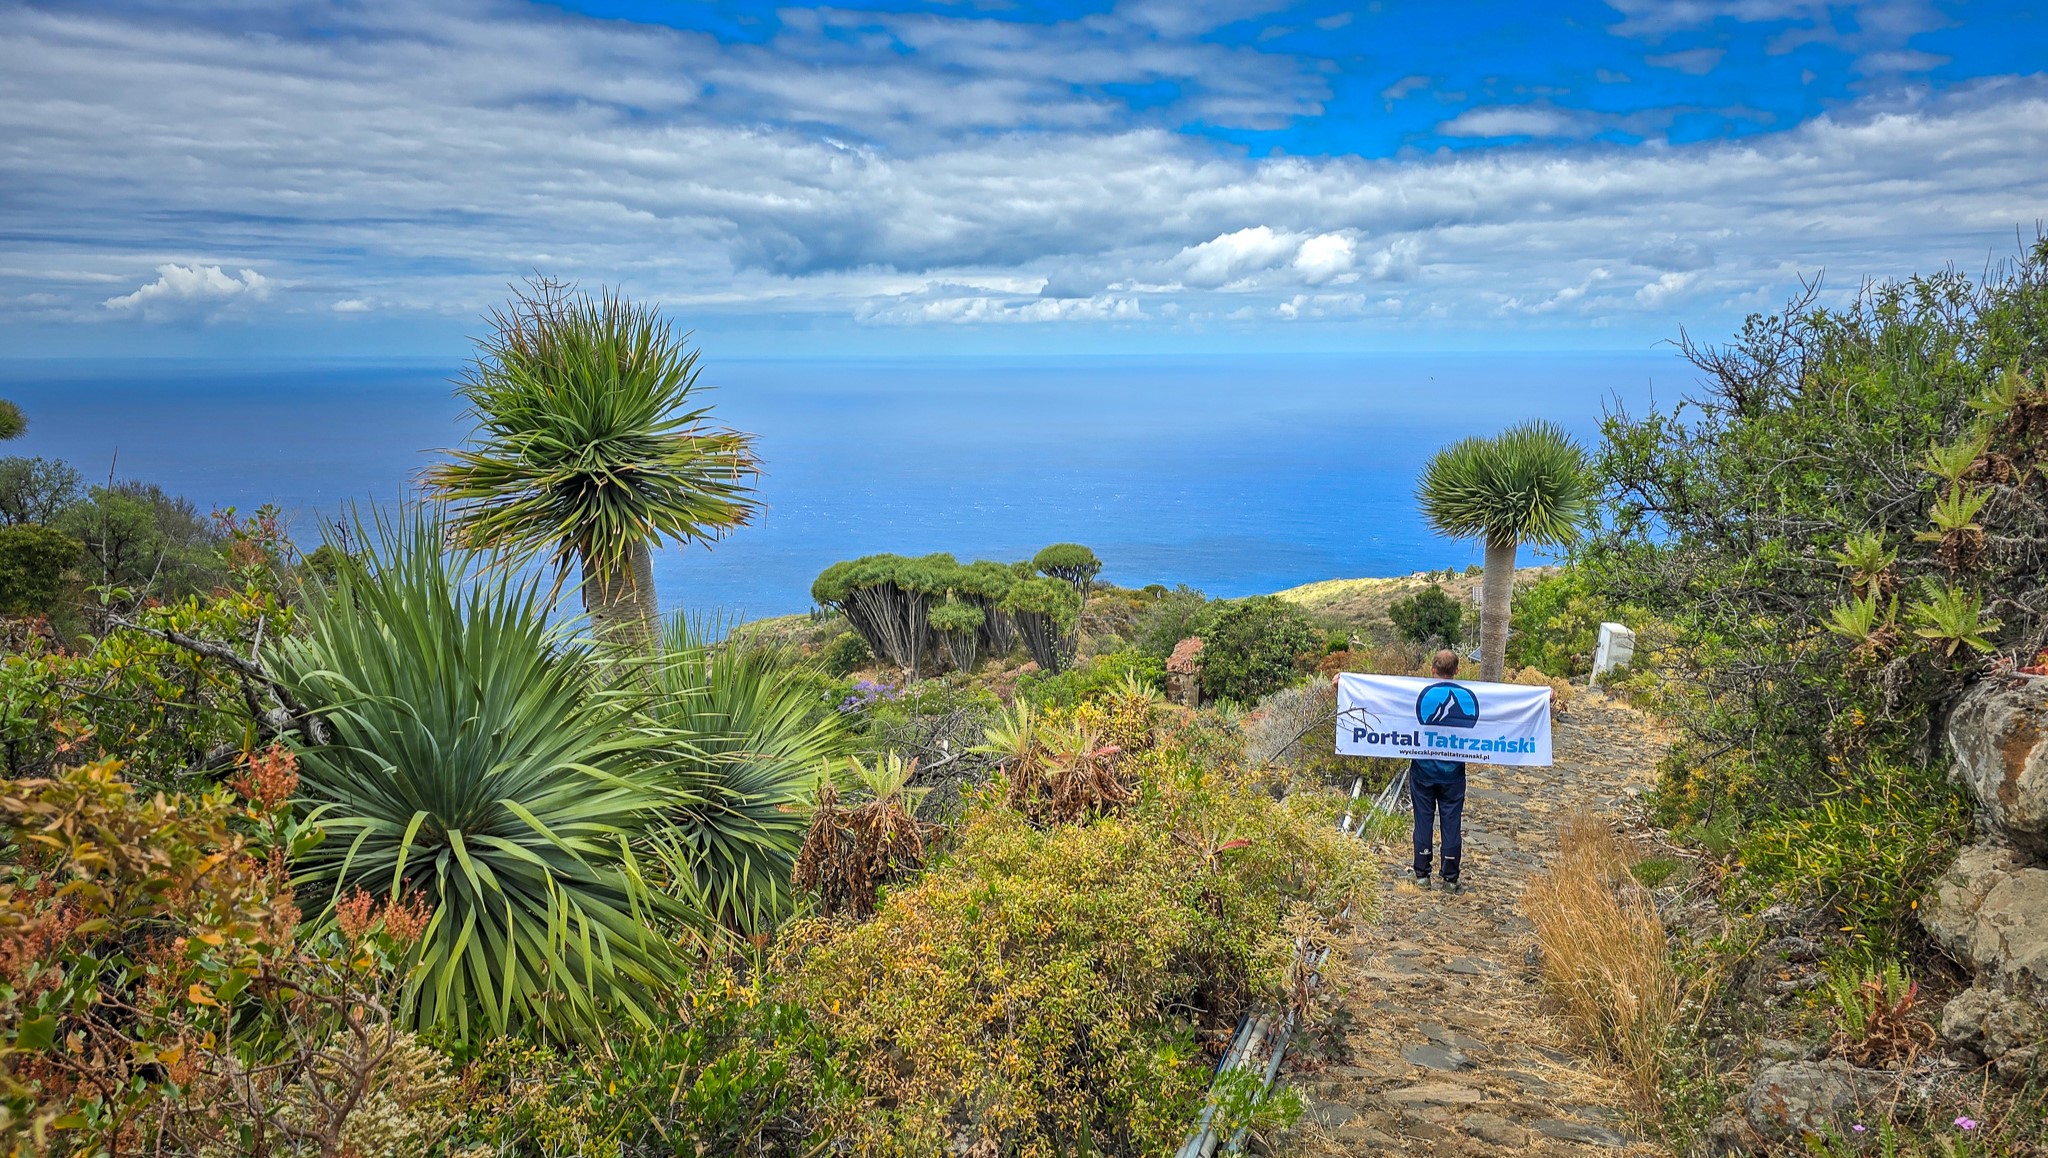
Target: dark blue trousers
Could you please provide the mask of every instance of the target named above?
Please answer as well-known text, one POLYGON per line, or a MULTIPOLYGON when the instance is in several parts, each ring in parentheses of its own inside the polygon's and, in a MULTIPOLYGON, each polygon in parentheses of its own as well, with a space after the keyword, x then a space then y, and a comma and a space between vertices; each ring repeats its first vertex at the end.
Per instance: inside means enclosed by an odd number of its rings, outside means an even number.
POLYGON ((1442 838, 1441 879, 1448 883, 1458 881, 1462 851, 1462 813, 1466 792, 1466 777, 1461 769, 1450 776, 1422 776, 1411 773, 1410 790, 1414 819, 1413 837, 1414 871, 1418 878, 1427 878, 1432 873, 1432 834, 1440 823, 1442 838))

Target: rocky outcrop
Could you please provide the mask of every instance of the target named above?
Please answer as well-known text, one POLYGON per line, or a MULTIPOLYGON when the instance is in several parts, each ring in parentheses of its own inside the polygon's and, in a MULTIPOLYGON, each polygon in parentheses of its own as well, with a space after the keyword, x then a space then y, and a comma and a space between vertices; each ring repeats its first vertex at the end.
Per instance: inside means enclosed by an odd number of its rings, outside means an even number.
POLYGON ((2048 1004, 2048 868, 2028 867, 2014 849, 1991 843, 1983 843, 1966 848, 1920 909, 1921 922, 1935 942, 1957 960, 1970 967, 1979 983, 2048 1004))
POLYGON ((1999 1071, 2023 1074, 2035 1068, 2042 1060, 2042 1043, 2048 1036, 2048 1017, 2035 1005, 1996 990, 1973 987, 1954 996, 1943 1009, 1940 1020, 1941 1037, 1948 1045, 1965 1049, 1994 1064, 1999 1071))
POLYGON ((1764 1138, 1777 1143, 1797 1143, 1807 1134, 1821 1135, 1830 1130, 1845 1134, 1885 1097, 1893 1085, 1890 1075, 1856 1068, 1837 1058, 1824 1061, 1786 1061, 1767 1065, 1755 1074, 1744 1105, 1748 1125, 1764 1138))
POLYGON ((2002 681, 1987 681, 1964 698, 1950 718, 1947 735, 1956 757, 1954 772, 1978 805, 1987 836, 2010 844, 2037 859, 2048 857, 2048 679, 2028 678, 2014 686, 2002 681))
MULTIPOLYGON (((2048 679, 1988 680, 1966 696, 1949 719, 1948 739, 1955 756, 1953 775, 1966 789, 1977 807, 1982 840, 1966 849, 1919 909, 1921 922, 1935 942, 1972 970, 1979 991, 1999 991, 2048 1007, 2048 858, 2048 679)), ((1957 1006, 1960 1026, 1974 1005, 1957 1006)))

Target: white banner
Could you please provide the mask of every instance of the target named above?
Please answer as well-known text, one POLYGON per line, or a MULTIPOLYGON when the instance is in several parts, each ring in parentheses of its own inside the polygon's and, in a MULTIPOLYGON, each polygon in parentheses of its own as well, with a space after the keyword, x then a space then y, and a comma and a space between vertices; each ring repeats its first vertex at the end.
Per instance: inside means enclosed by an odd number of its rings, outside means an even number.
POLYGON ((1551 765, 1550 687, 1346 673, 1339 677, 1335 751, 1341 755, 1431 759, 1509 765, 1551 765))

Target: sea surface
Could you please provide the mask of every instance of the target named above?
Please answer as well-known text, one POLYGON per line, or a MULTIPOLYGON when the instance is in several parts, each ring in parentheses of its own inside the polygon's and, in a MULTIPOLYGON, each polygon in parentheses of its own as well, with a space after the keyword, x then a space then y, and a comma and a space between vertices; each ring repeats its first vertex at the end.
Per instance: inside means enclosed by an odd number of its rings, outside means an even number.
MULTIPOLYGON (((721 361, 704 372, 719 419, 756 435, 765 466, 759 519, 711 548, 673 548, 656 557, 663 607, 750 618, 807 610, 811 580, 831 561, 879 551, 1015 560, 1055 540, 1088 543, 1105 562, 1104 577, 1121 584, 1184 583, 1216 596, 1242 596, 1327 578, 1398 574, 1480 561, 1478 546, 1437 537, 1418 516, 1411 491, 1419 467, 1437 446, 1529 418, 1551 418, 1593 446, 1606 408, 1671 401, 1694 380, 1690 369, 1664 349, 1633 353, 971 358, 721 361)), ((30 432, 0 452, 67 459, 92 482, 111 476, 151 481, 207 507, 281 505, 305 544, 349 501, 392 502, 410 494, 419 471, 471 428, 450 388, 459 363, 264 363, 0 360, 0 394, 24 408, 30 432)))

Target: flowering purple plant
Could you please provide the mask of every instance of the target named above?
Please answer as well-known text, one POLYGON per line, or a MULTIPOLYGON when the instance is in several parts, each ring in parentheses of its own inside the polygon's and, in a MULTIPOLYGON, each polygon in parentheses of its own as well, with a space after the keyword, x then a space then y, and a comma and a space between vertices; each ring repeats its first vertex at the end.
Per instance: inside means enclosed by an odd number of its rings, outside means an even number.
POLYGON ((1976 1129, 1979 1124, 1977 1121, 1966 1116, 1958 1116, 1954 1121, 1954 1125, 1963 1130, 1968 1131, 1976 1129))
POLYGON ((841 701, 836 709, 843 714, 849 714, 867 709, 879 702, 893 702, 901 698, 901 689, 893 685, 862 679, 856 682, 851 693, 841 701))

